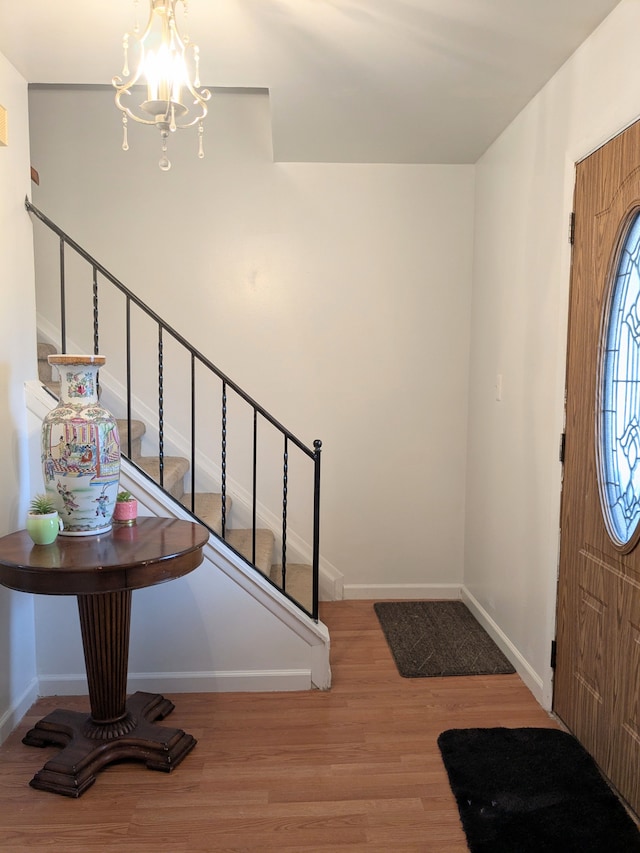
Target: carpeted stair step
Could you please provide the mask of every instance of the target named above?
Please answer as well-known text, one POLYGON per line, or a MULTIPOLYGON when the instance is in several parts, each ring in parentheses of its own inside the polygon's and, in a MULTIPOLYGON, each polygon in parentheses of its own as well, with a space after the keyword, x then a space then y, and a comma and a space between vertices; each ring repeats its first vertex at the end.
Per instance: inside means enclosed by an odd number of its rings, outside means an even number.
MULTIPOLYGON (((311 612, 313 600, 313 573, 312 566, 307 564, 291 564, 287 562, 286 571, 286 593, 311 612)), ((270 576, 271 580, 281 589, 283 588, 282 575, 282 564, 276 564, 271 567, 270 576)))
POLYGON ((41 383, 46 386, 56 398, 60 399, 61 387, 61 381, 50 381, 41 383))
POLYGON ((56 347, 51 344, 43 342, 37 342, 38 377, 41 382, 47 385, 53 381, 52 367, 48 362, 48 356, 57 353, 56 347))
MULTIPOLYGON (((218 493, 196 493, 195 498, 195 510, 192 510, 192 506, 191 493, 185 493, 180 501, 185 507, 191 511, 219 535, 221 535, 222 527, 222 496, 218 493)), ((231 507, 231 500, 228 496, 226 499, 226 510, 228 514, 231 507)))
POLYGON ((38 378, 56 397, 60 398, 60 392, 61 382, 53 377, 53 369, 48 360, 48 356, 57 353, 57 349, 54 345, 43 342, 38 342, 37 347, 37 356, 38 378))
MULTIPOLYGON (((136 461, 142 456, 141 445, 142 439, 146 431, 146 426, 142 421, 131 419, 131 460, 136 461)), ((117 419, 117 423, 120 442, 121 452, 126 456, 128 448, 128 423, 126 419, 117 419)))
MULTIPOLYGON (((256 544, 255 565, 262 573, 269 577, 272 563, 274 543, 274 535, 272 531, 267 529, 256 529, 256 544)), ((252 556, 252 531, 248 529, 226 530, 225 541, 251 562, 252 556)))
MULTIPOLYGON (((189 464, 188 460, 182 457, 178 457, 164 456, 163 481, 162 485, 166 491, 178 500, 181 500, 184 494, 184 478, 189 468, 189 464)), ((140 456, 135 460, 136 464, 152 479, 160 485, 160 470, 159 459, 155 457, 140 456)))

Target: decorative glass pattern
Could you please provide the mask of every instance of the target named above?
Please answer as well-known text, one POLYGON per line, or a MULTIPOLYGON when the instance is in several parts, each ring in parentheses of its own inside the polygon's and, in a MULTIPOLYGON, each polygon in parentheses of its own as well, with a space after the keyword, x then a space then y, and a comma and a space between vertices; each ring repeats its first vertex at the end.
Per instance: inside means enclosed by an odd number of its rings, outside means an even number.
POLYGON ((623 245, 613 284, 605 340, 604 367, 602 380, 600 449, 603 502, 610 535, 621 546, 630 542, 640 521, 640 212, 632 221, 623 245))

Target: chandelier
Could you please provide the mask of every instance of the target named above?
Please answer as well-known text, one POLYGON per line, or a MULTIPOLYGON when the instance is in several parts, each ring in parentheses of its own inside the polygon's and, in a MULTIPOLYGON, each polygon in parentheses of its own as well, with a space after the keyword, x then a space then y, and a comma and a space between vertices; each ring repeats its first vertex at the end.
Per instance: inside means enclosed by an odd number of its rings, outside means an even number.
POLYGON ((188 12, 188 0, 150 0, 149 20, 141 34, 137 18, 138 0, 134 0, 136 19, 133 31, 125 34, 123 39, 124 57, 122 76, 115 76, 112 81, 116 90, 115 103, 122 112, 123 134, 123 150, 128 150, 128 119, 157 127, 161 137, 160 170, 167 171, 172 167, 166 152, 169 134, 176 130, 198 125, 198 157, 204 158, 203 137, 203 120, 207 113, 207 102, 211 95, 209 90, 201 87, 199 76, 199 49, 187 35, 180 35, 176 20, 176 6, 182 3, 185 22, 188 12), (129 49, 133 46, 136 56, 136 69, 127 83, 122 79, 130 77, 129 62, 129 49), (135 97, 142 93, 143 100, 136 104, 135 97))

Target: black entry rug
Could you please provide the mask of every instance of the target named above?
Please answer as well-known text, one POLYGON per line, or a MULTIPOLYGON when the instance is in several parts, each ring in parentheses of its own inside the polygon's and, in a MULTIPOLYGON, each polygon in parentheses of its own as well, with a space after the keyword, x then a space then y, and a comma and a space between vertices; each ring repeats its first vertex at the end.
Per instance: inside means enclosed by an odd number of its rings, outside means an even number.
POLYGON ((462 676, 496 674, 509 674, 515 671, 512 665, 477 621, 462 601, 403 601, 399 602, 375 602, 374 608, 399 671, 403 677, 462 676))
POLYGON ((601 776, 593 760, 573 736, 559 730, 535 728, 472 728, 447 730, 438 737, 438 743, 457 803, 471 853, 640 853, 640 833, 622 805, 601 776))

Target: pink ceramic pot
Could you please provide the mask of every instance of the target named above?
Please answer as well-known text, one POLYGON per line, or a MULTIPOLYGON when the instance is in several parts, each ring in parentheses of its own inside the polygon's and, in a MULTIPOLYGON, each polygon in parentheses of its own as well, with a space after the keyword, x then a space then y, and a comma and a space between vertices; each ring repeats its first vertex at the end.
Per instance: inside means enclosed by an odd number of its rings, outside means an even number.
POLYGON ((133 499, 125 501, 116 501, 113 517, 113 521, 120 524, 132 525, 135 524, 137 517, 138 504, 136 499, 133 499))

